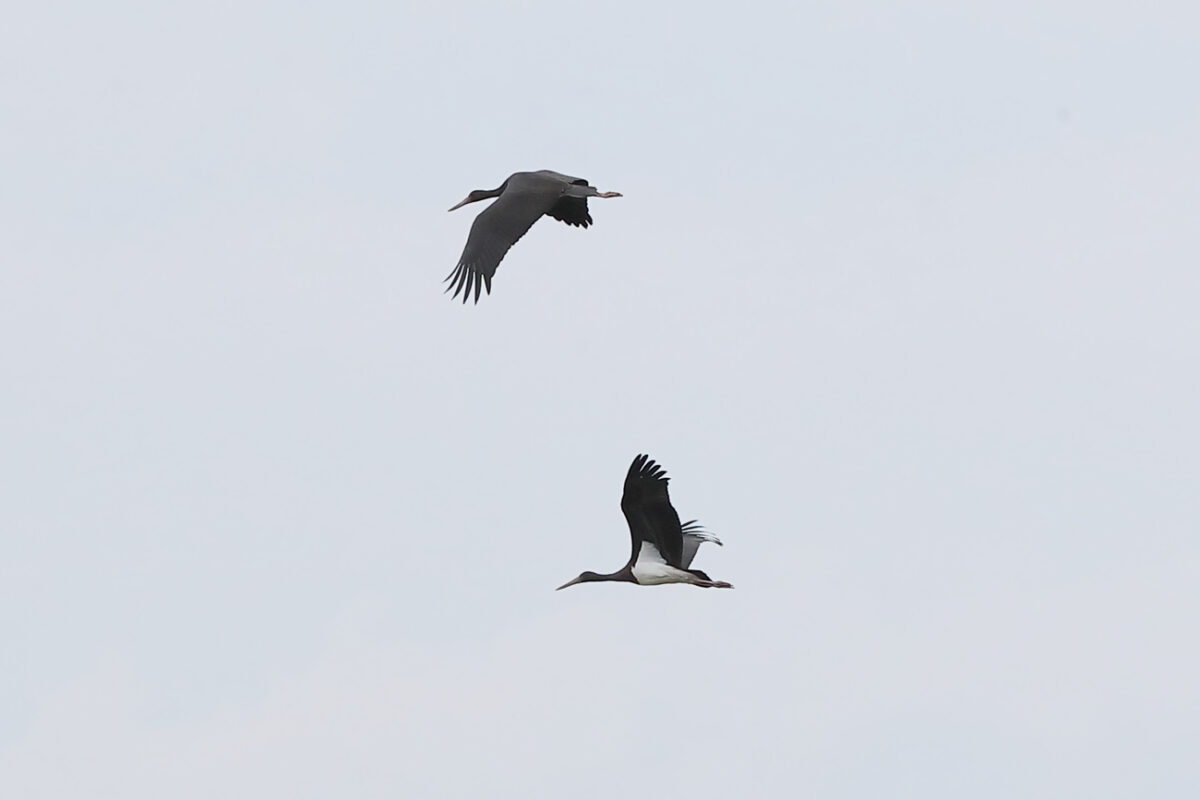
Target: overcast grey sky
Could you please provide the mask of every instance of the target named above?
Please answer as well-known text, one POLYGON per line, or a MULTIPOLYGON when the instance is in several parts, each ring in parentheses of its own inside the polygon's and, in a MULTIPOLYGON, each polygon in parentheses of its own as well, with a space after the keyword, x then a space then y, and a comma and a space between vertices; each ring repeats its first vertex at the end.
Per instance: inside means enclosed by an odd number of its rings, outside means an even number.
POLYGON ((1200 789, 1200 536, 1200 149, 1200 13, 1193 3, 666 4, 465 3, 29 3, 7 10, 0 39, 0 793, 7 798, 860 798, 1131 798, 1196 796, 1200 789), (547 168, 582 176, 625 198, 593 202, 594 229, 540 222, 499 267, 492 296, 466 309, 440 293, 479 205, 446 214, 470 189, 496 187, 511 171, 547 168), (670 471, 674 504, 723 538, 696 563, 736 591, 596 585, 552 591, 581 570, 616 570, 629 552, 617 499, 634 454, 647 451, 670 471))

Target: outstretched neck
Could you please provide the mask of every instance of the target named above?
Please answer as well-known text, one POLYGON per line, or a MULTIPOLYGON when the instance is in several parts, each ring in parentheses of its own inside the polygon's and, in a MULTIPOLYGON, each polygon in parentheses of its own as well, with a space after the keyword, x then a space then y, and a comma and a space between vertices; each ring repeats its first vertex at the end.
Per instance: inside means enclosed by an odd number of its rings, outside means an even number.
POLYGON ((601 577, 602 580, 622 582, 627 582, 636 583, 631 567, 628 565, 615 572, 601 577))
POLYGON ((559 587, 558 590, 582 583, 615 581, 637 583, 631 569, 628 565, 617 572, 606 574, 601 574, 589 571, 583 572, 576 578, 559 587))
POLYGON ((621 569, 612 573, 602 574, 591 572, 585 572, 580 577, 580 582, 636 582, 631 568, 627 565, 621 569))

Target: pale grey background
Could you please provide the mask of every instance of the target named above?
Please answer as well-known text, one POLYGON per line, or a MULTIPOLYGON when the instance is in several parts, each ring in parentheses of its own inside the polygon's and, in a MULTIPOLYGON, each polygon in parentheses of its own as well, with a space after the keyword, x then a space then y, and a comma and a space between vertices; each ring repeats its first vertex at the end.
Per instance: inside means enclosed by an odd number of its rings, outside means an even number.
POLYGON ((1188 797, 1200 792, 1200 537, 1200 320, 1200 52, 1194 3, 670 4, 619 3, 110 3, 32 3, 7 10, 0 32, 0 449, 0 794, 7 798, 609 798, 614 797, 1029 798, 1188 797), (545 168, 583 176, 625 198, 594 202, 591 231, 542 221, 499 268, 491 298, 465 309, 439 293, 478 208, 444 213, 471 189, 494 187, 513 170, 545 168), (696 562, 736 591, 592 586, 551 591, 581 570, 619 568, 629 545, 617 502, 628 461, 646 450, 669 469, 675 505, 725 538, 696 562))

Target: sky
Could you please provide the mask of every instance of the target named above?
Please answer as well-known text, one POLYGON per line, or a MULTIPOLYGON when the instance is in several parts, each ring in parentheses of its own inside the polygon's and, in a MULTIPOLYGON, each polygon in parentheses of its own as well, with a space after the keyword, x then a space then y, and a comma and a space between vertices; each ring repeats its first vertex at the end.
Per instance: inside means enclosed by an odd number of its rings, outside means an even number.
POLYGON ((1200 12, 1192 3, 736 3, 156 3, 23 3, 0 30, 0 795, 24 798, 445 798, 774 797, 962 799, 1187 797, 1200 792, 1200 649, 1195 642, 1200 593, 1200 149, 1200 12), (592 229, 540 221, 499 266, 491 295, 466 308, 440 293, 480 205, 445 213, 469 191, 536 168, 582 176, 623 198, 591 201, 592 229), (588 585, 552 591, 582 570, 615 571, 630 551, 618 497, 635 454, 648 452, 670 472, 673 503, 725 541, 703 547, 694 565, 737 589, 588 585))

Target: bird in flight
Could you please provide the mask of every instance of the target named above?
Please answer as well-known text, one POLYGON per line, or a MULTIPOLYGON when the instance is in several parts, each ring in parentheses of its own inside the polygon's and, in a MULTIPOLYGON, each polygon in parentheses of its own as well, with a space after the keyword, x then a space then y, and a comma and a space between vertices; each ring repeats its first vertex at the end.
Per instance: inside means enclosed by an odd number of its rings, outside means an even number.
POLYGON ((615 573, 603 574, 586 571, 557 589, 561 589, 580 583, 607 581, 629 582, 641 585, 654 585, 668 583, 684 583, 707 588, 734 588, 728 582, 713 580, 704 572, 689 567, 701 543, 710 542, 721 545, 720 540, 702 529, 695 520, 682 524, 669 498, 667 488, 669 479, 663 469, 646 455, 638 455, 632 462, 625 481, 621 507, 629 526, 633 550, 627 564, 615 573))
POLYGON ((499 198, 476 216, 458 264, 446 279, 455 299, 461 291, 464 304, 473 291, 476 304, 484 287, 490 295, 492 277, 507 252, 544 213, 569 225, 587 228, 593 221, 587 206, 587 197, 611 198, 623 196, 616 192, 600 192, 585 180, 547 170, 514 173, 495 190, 474 190, 462 201, 448 210, 452 211, 470 203, 491 198, 499 198))

